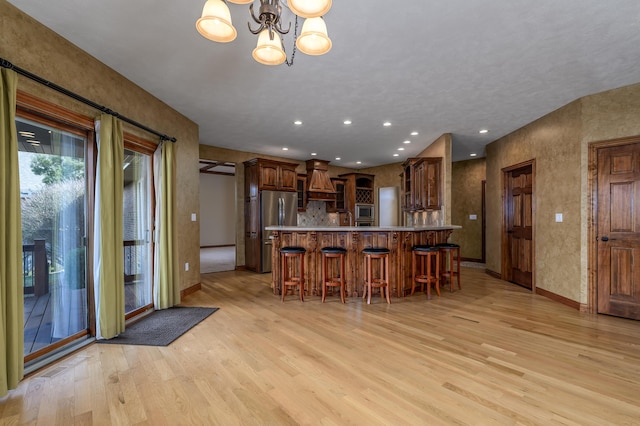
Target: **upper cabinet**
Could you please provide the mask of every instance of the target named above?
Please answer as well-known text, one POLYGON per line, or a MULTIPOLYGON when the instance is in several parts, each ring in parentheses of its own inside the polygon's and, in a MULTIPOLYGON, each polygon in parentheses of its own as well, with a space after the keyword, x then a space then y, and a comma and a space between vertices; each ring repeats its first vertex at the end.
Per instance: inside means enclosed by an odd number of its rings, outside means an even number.
POLYGON ((258 190, 271 190, 297 192, 297 178, 296 169, 299 164, 281 162, 272 160, 262 159, 254 159, 249 161, 245 162, 245 167, 255 167, 258 179, 258 190))
POLYGON ((305 212, 307 207, 307 174, 298 174, 297 177, 298 210, 298 212, 305 212))
POLYGON ((328 201, 326 204, 326 210, 328 213, 341 212, 346 212, 345 188, 346 180, 341 178, 331 178, 331 181, 335 190, 336 195, 335 201, 328 201))
POLYGON ((403 173, 402 177, 403 185, 403 210, 408 211, 433 210, 440 210, 442 199, 441 194, 442 178, 441 180, 442 157, 425 157, 423 158, 410 158, 403 163, 403 173))

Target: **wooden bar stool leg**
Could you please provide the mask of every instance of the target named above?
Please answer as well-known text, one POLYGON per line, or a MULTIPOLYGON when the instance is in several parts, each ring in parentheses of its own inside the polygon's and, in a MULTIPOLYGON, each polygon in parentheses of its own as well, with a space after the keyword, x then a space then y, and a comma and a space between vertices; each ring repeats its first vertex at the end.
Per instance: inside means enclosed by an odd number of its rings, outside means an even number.
POLYGON ((322 254, 321 280, 322 284, 322 303, 326 302, 325 301, 327 284, 327 275, 328 257, 324 254, 322 254))
POLYGON ((434 274, 435 280, 435 288, 438 296, 440 296, 440 251, 436 251, 438 252, 435 252, 435 276, 434 274))
POLYGON ((299 277, 300 299, 303 303, 304 301, 304 285, 305 281, 304 276, 304 259, 302 255, 299 255, 298 258, 300 261, 300 279, 299 277))
POLYGON ((417 256, 415 251, 413 251, 412 254, 412 280, 411 295, 413 295, 415 291, 416 283, 415 279, 416 279, 417 260, 417 256))
POLYGON ((457 273, 456 271, 458 286, 459 290, 461 290, 460 275, 460 266, 461 262, 460 253, 460 249, 458 248, 456 249, 457 263, 457 273))
POLYGON ((281 301, 284 302, 285 297, 287 290, 287 286, 284 284, 287 280, 287 271, 286 266, 287 264, 286 259, 286 255, 281 255, 281 284, 280 282, 281 288, 281 301))
POLYGON ((341 254, 340 257, 340 281, 341 285, 340 288, 341 296, 341 300, 344 305, 345 302, 345 296, 346 278, 345 274, 346 268, 345 264, 346 264, 345 254, 341 254))
POLYGON ((391 287, 389 279, 389 255, 385 255, 382 261, 383 261, 384 265, 384 278, 386 285, 386 295, 387 303, 390 304, 390 293, 391 287))

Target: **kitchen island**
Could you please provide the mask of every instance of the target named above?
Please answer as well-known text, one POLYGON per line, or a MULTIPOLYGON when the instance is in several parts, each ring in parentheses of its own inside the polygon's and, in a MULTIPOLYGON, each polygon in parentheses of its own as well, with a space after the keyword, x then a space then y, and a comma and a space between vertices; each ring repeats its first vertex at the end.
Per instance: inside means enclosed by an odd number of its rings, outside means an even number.
POLYGON ((305 257, 305 295, 317 296, 322 294, 321 277, 321 251, 322 247, 337 246, 346 248, 346 294, 350 297, 357 297, 363 294, 364 261, 362 250, 369 247, 386 248, 390 250, 389 269, 391 295, 397 297, 405 296, 411 290, 411 249, 414 244, 433 244, 444 243, 455 229, 462 228, 456 225, 404 227, 399 226, 387 227, 317 227, 273 226, 264 228, 271 233, 272 243, 272 275, 271 286, 274 294, 281 294, 281 268, 279 251, 281 247, 290 246, 304 247, 307 251, 305 257))

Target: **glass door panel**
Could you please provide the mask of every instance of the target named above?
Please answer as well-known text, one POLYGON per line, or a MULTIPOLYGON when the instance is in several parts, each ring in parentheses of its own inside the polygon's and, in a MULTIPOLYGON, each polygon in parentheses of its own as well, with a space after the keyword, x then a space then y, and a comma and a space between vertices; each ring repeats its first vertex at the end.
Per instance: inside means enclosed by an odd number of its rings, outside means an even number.
POLYGON ((151 226, 151 157, 125 148, 124 175, 123 234, 124 258, 125 312, 130 313, 144 308, 152 304, 152 271, 151 226))
POLYGON ((23 242, 24 296, 24 352, 26 356, 87 329, 86 238, 86 168, 85 157, 87 138, 19 117, 16 121, 18 133, 23 242))

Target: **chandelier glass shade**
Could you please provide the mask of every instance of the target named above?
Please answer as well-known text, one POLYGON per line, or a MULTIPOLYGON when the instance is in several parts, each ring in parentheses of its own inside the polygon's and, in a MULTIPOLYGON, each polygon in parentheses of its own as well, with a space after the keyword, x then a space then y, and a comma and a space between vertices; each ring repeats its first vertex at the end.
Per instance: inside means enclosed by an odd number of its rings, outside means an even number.
POLYGON ((236 38, 237 34, 236 30, 232 24, 231 15, 228 6, 221 0, 207 0, 203 8, 202 16, 196 23, 196 27, 199 33, 206 38, 218 42, 231 42, 236 38))
MULTIPOLYGON (((250 17, 259 25, 255 30, 248 24, 250 33, 258 35, 258 43, 252 54, 253 58, 258 62, 267 65, 278 65, 286 61, 288 65, 292 64, 296 48, 307 55, 322 55, 331 49, 332 43, 327 34, 327 28, 322 16, 331 8, 332 0, 286 0, 260 0, 259 14, 254 13, 254 0, 228 0, 229 2, 239 4, 249 4, 250 17), (283 48, 281 35, 289 33, 291 26, 291 21, 285 29, 281 20, 283 5, 295 14, 295 44, 290 63, 283 48), (306 18, 302 30, 298 37, 298 17, 306 18)), ((237 33, 232 23, 230 10, 225 0, 207 0, 203 8, 202 14, 196 23, 196 29, 204 37, 210 40, 220 42, 230 42, 236 38, 237 33)))
POLYGON ((300 36, 297 38, 296 43, 297 48, 303 53, 316 56, 325 54, 331 49, 332 43, 327 34, 327 27, 322 17, 315 17, 313 18, 307 18, 304 22, 300 36))
POLYGON ((304 18, 310 18, 319 17, 324 15, 328 12, 332 5, 332 0, 288 0, 288 5, 290 10, 297 15, 304 18))
POLYGON ((283 49, 280 36, 276 33, 272 33, 273 39, 271 38, 269 29, 265 29, 260 32, 257 45, 252 54, 253 57, 256 61, 265 65, 279 65, 286 61, 286 55, 283 49))

